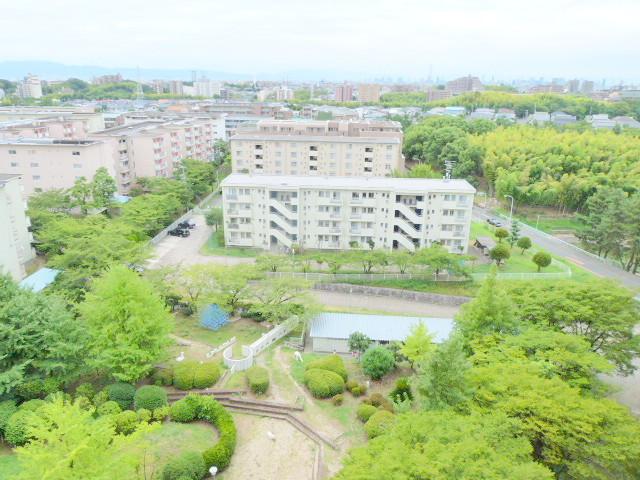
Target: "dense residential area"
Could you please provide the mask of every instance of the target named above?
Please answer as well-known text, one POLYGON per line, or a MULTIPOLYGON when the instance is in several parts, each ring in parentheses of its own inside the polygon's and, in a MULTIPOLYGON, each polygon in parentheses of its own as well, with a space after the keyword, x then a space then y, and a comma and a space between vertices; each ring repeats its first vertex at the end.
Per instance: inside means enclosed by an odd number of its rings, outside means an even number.
MULTIPOLYGON (((28 39, 10 20, 33 11, 55 23, 61 10, 36 0, 7 9, 5 27, 16 49, 0 61, 0 480, 99 480, 635 480, 640 473, 640 70, 615 59, 640 55, 633 25, 610 7, 595 2, 578 14, 562 2, 542 6, 411 3, 411 16, 387 2, 323 4, 319 10, 302 3, 228 5, 225 11, 189 0, 179 7, 160 2, 154 11, 116 0, 107 10, 90 2, 74 13, 94 35, 73 25, 42 42, 48 26, 34 18, 28 39), (507 42, 493 43, 492 22, 520 31, 507 42), (581 21, 560 27, 541 13, 553 8, 581 21), (607 21, 618 36, 586 38, 583 32, 607 21), (563 48, 549 48, 542 34, 563 48)), ((619 0, 634 19, 640 8, 619 0)))

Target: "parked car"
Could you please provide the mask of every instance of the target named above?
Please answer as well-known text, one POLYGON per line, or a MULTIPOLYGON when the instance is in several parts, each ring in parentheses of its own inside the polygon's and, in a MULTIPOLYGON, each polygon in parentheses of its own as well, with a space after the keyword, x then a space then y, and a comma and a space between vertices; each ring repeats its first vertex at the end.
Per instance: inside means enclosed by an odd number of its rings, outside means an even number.
POLYGON ((178 224, 178 228, 187 229, 193 229, 196 227, 196 223, 193 220, 189 219, 191 220, 184 221, 178 224))
POLYGON ((180 237, 187 237, 190 235, 190 231, 188 229, 180 228, 176 228, 169 231, 168 232, 169 235, 180 237))
POLYGON ((496 227, 500 227, 503 225, 501 221, 497 219, 493 218, 487 218, 486 220, 489 224, 494 226, 496 227))

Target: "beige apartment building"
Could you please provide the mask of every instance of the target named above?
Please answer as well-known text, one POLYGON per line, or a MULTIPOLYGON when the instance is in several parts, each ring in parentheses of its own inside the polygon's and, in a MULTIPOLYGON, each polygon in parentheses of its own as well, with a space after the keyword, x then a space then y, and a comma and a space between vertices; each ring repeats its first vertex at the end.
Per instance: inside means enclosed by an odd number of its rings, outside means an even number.
POLYGON ((450 81, 446 83, 446 90, 450 91, 452 95, 457 95, 468 92, 472 92, 483 91, 484 87, 482 83, 479 78, 474 76, 469 75, 467 76, 458 78, 450 81))
POLYGON ((0 226, 0 273, 9 273, 15 281, 19 281, 26 276, 26 265, 36 256, 31 244, 33 237, 29 230, 30 221, 26 214, 26 202, 23 196, 23 189, 20 175, 0 173, 0 226))
MULTIPOLYGON (((6 107, 0 107, 0 122, 18 122, 20 121, 33 122, 37 120, 48 121, 53 123, 57 122, 63 125, 68 122, 71 127, 76 127, 76 132, 71 131, 67 133, 74 133, 74 138, 80 138, 80 134, 84 131, 89 133, 105 129, 103 113, 94 111, 94 107, 73 107, 57 106, 53 107, 41 106, 36 107, 24 106, 8 106, 6 107), (82 128, 78 128, 78 121, 82 122, 82 128)), ((53 138, 59 133, 52 132, 49 136, 53 138)))
POLYGON ((380 101, 380 85, 376 84, 359 84, 358 87, 358 97, 360 102, 368 102, 375 103, 380 101))
POLYGON ((345 249, 360 248, 405 249, 411 251, 438 242, 454 253, 466 253, 469 241, 471 214, 475 190, 466 180, 447 180, 365 177, 280 176, 232 174, 222 182, 225 244, 229 245, 286 251, 296 244, 304 248, 317 249, 345 249))
POLYGON ((68 116, 66 117, 57 117, 23 120, 19 120, 0 122, 0 138, 7 139, 14 138, 44 138, 65 139, 74 140, 87 138, 91 131, 91 119, 68 116))
POLYGON ((236 173, 279 175, 358 176, 390 176, 394 170, 404 170, 404 158, 402 154, 402 127, 398 122, 386 121, 327 121, 261 120, 251 127, 242 127, 230 140, 230 148, 232 155, 232 170, 236 173))

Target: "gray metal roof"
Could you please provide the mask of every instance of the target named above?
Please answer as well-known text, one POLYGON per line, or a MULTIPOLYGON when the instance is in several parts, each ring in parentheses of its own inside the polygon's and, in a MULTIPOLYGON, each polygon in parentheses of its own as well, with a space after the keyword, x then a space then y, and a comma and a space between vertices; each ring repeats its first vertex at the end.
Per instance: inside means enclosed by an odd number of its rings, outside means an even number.
POLYGON ((363 333, 373 340, 380 341, 403 341, 408 336, 413 325, 423 322, 429 331, 434 337, 434 342, 439 343, 449 337, 454 325, 453 319, 447 318, 419 317, 341 313, 329 313, 325 312, 312 319, 310 337, 321 338, 346 339, 353 333, 358 332, 363 333))

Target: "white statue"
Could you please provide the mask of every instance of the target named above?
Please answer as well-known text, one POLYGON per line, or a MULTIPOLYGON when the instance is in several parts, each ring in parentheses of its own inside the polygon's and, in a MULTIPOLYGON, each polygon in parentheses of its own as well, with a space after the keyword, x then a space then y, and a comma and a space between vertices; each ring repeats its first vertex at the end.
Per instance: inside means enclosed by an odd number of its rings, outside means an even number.
POLYGON ((366 387, 368 391, 370 388, 370 382, 368 379, 366 382, 366 387))
POLYGON ((267 435, 270 440, 275 441, 276 439, 275 435, 270 431, 267 431, 267 435))
POLYGON ((303 360, 301 353, 299 351, 295 351, 294 354, 295 359, 302 364, 303 360))
POLYGON ((182 362, 185 358, 184 353, 182 350, 179 355, 175 360, 178 362, 182 362))
POLYGON ((212 466, 211 468, 210 466, 209 473, 210 473, 212 478, 216 478, 215 477, 218 471, 218 468, 216 466, 212 466))

